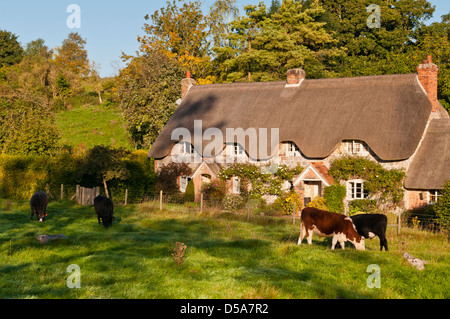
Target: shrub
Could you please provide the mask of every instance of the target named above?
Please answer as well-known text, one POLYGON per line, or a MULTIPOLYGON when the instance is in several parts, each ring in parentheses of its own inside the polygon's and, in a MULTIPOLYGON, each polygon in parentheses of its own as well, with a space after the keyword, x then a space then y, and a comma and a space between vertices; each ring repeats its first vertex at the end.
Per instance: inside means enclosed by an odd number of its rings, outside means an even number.
POLYGON ((343 201, 346 195, 346 188, 344 185, 338 184, 334 184, 330 186, 329 186, 324 189, 324 196, 326 205, 330 211, 340 213, 344 213, 344 205, 343 201))
POLYGON ((186 175, 190 175, 192 172, 191 168, 185 163, 174 163, 172 162, 168 164, 161 164, 157 174, 156 179, 155 191, 159 192, 160 190, 170 193, 179 192, 177 181, 178 176, 186 175))
POLYGON ((186 187, 185 193, 184 196, 186 201, 190 202, 194 202, 195 200, 195 189, 193 180, 191 179, 188 183, 186 187))
POLYGON ((302 209, 303 208, 303 204, 301 199, 299 195, 293 190, 291 190, 276 199, 272 207, 278 210, 279 210, 282 215, 289 215, 293 213, 294 208, 294 204, 295 202, 296 211, 298 211, 302 209))
POLYGON ((436 214, 436 219, 435 217, 436 222, 440 224, 442 229, 448 232, 450 231, 450 181, 447 181, 444 186, 444 189, 440 193, 441 196, 439 196, 437 202, 434 206, 434 210, 436 214))
POLYGON ((349 203, 349 215, 351 216, 359 212, 372 213, 376 213, 380 211, 378 210, 376 200, 364 199, 356 199, 358 200, 354 200, 349 203))
POLYGON ((244 206, 245 202, 243 197, 241 195, 237 194, 227 194, 223 199, 222 204, 224 209, 230 211, 236 211, 240 209, 244 206))
POLYGON ((326 204, 326 202, 325 198, 317 196, 315 197, 314 197, 312 201, 307 204, 307 207, 313 207, 319 209, 328 211, 329 209, 326 204))
POLYGON ((220 180, 216 180, 210 183, 203 184, 201 192, 202 192, 204 196, 204 200, 205 200, 208 206, 221 206, 226 193, 226 186, 225 181, 220 180))

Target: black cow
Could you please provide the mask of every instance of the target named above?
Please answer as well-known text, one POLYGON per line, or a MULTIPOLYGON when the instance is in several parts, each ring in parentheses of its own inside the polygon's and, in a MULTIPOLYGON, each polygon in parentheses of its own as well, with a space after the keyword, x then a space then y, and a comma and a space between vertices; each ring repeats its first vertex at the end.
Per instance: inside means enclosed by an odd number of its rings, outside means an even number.
POLYGON ((48 197, 46 193, 42 191, 38 191, 31 197, 30 202, 31 212, 31 216, 30 221, 33 217, 35 213, 36 213, 38 221, 41 222, 45 221, 44 220, 47 215, 46 210, 48 203, 48 197))
POLYGON ((373 237, 378 236, 380 240, 380 250, 381 252, 384 246, 386 252, 388 250, 388 246, 386 238, 387 218, 384 214, 360 214, 352 216, 350 216, 359 234, 364 237, 372 239, 373 237))
POLYGON ((104 227, 107 228, 112 225, 112 220, 114 219, 113 214, 114 207, 112 202, 111 199, 101 195, 98 195, 94 200, 94 207, 97 215, 98 221, 98 223, 102 222, 104 227))

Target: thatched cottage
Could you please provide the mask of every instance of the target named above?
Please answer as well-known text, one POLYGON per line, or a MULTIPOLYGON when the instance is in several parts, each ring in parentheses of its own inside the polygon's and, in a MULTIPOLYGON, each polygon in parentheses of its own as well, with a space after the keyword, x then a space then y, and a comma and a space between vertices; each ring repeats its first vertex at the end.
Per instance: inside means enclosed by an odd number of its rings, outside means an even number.
MULTIPOLYGON (((288 70, 286 81, 276 82, 195 85, 195 81, 188 77, 182 80, 182 98, 177 109, 157 138, 148 155, 155 160, 155 170, 163 163, 168 163, 182 157, 189 162, 193 172, 191 176, 179 176, 180 189, 184 191, 188 181, 193 179, 198 200, 202 184, 215 179, 222 166, 230 162, 225 159, 260 164, 275 160, 291 167, 301 164, 306 169, 292 181, 295 187, 307 201, 317 195, 323 195, 323 189, 334 182, 327 172, 332 160, 346 154, 364 156, 377 162, 386 168, 404 168, 407 176, 404 182, 405 195, 403 204, 404 208, 410 209, 436 201, 436 193, 450 177, 450 117, 437 98, 437 83, 438 69, 429 56, 417 69, 417 74, 400 74, 324 79, 306 79, 304 70, 298 69, 288 70), (223 141, 216 137, 212 148, 209 144, 212 139, 208 132, 222 133, 223 141), (227 129, 234 129, 234 135, 227 136, 227 129), (271 134, 275 131, 278 138, 274 141, 271 134), (180 132, 188 135, 182 137, 180 132)), ((347 181, 347 200, 365 198, 364 180, 347 181)), ((231 191, 238 191, 239 180, 231 179, 231 191)))

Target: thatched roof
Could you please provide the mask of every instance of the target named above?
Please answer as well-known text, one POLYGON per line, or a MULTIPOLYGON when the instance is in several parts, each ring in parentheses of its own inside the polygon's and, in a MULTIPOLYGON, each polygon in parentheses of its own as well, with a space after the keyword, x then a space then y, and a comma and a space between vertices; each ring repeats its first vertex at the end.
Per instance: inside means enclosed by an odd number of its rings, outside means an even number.
POLYGON ((442 189, 446 181, 450 179, 450 118, 443 119, 435 119, 431 121, 424 139, 407 172, 407 177, 404 184, 406 189, 420 189, 424 190, 431 189, 442 189))
MULTIPOLYGON (((239 83, 193 86, 160 134, 149 152, 149 157, 162 158, 169 155, 171 148, 177 142, 171 140, 171 133, 176 128, 183 127, 189 129, 194 145, 194 120, 202 120, 203 131, 208 128, 215 127, 220 129, 225 139, 225 128, 257 128, 267 128, 270 138, 270 128, 279 128, 279 142, 294 141, 305 157, 317 159, 327 157, 342 140, 363 140, 382 160, 400 160, 408 158, 413 154, 420 140, 431 111, 431 103, 418 81, 417 74, 404 74, 402 75, 387 75, 346 78, 304 80, 299 87, 285 87, 285 82, 239 83)), ((262 159, 257 152, 249 148, 247 139, 245 147, 248 155, 255 159, 262 159)), ((203 141, 204 148, 210 141, 203 141)), ((276 155, 271 150, 268 154, 276 155)))

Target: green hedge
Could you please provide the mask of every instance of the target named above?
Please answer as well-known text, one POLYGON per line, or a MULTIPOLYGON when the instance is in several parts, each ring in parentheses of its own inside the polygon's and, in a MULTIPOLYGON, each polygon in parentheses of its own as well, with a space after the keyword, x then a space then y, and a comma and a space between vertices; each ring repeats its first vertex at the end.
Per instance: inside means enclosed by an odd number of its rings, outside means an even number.
MULTIPOLYGON (((28 200, 37 190, 46 190, 53 194, 56 199, 60 197, 61 184, 64 184, 64 198, 70 198, 75 192, 76 184, 86 187, 100 186, 102 194, 104 194, 103 184, 99 176, 83 174, 81 168, 84 157, 63 152, 55 156, 21 156, 0 155, 0 198, 16 200, 28 200)), ((115 203, 124 203, 125 189, 128 189, 128 203, 141 202, 146 195, 153 194, 155 179, 153 160, 149 159, 144 151, 130 152, 127 158, 122 159, 129 173, 126 179, 122 180, 113 179, 107 182, 111 197, 115 203)))

